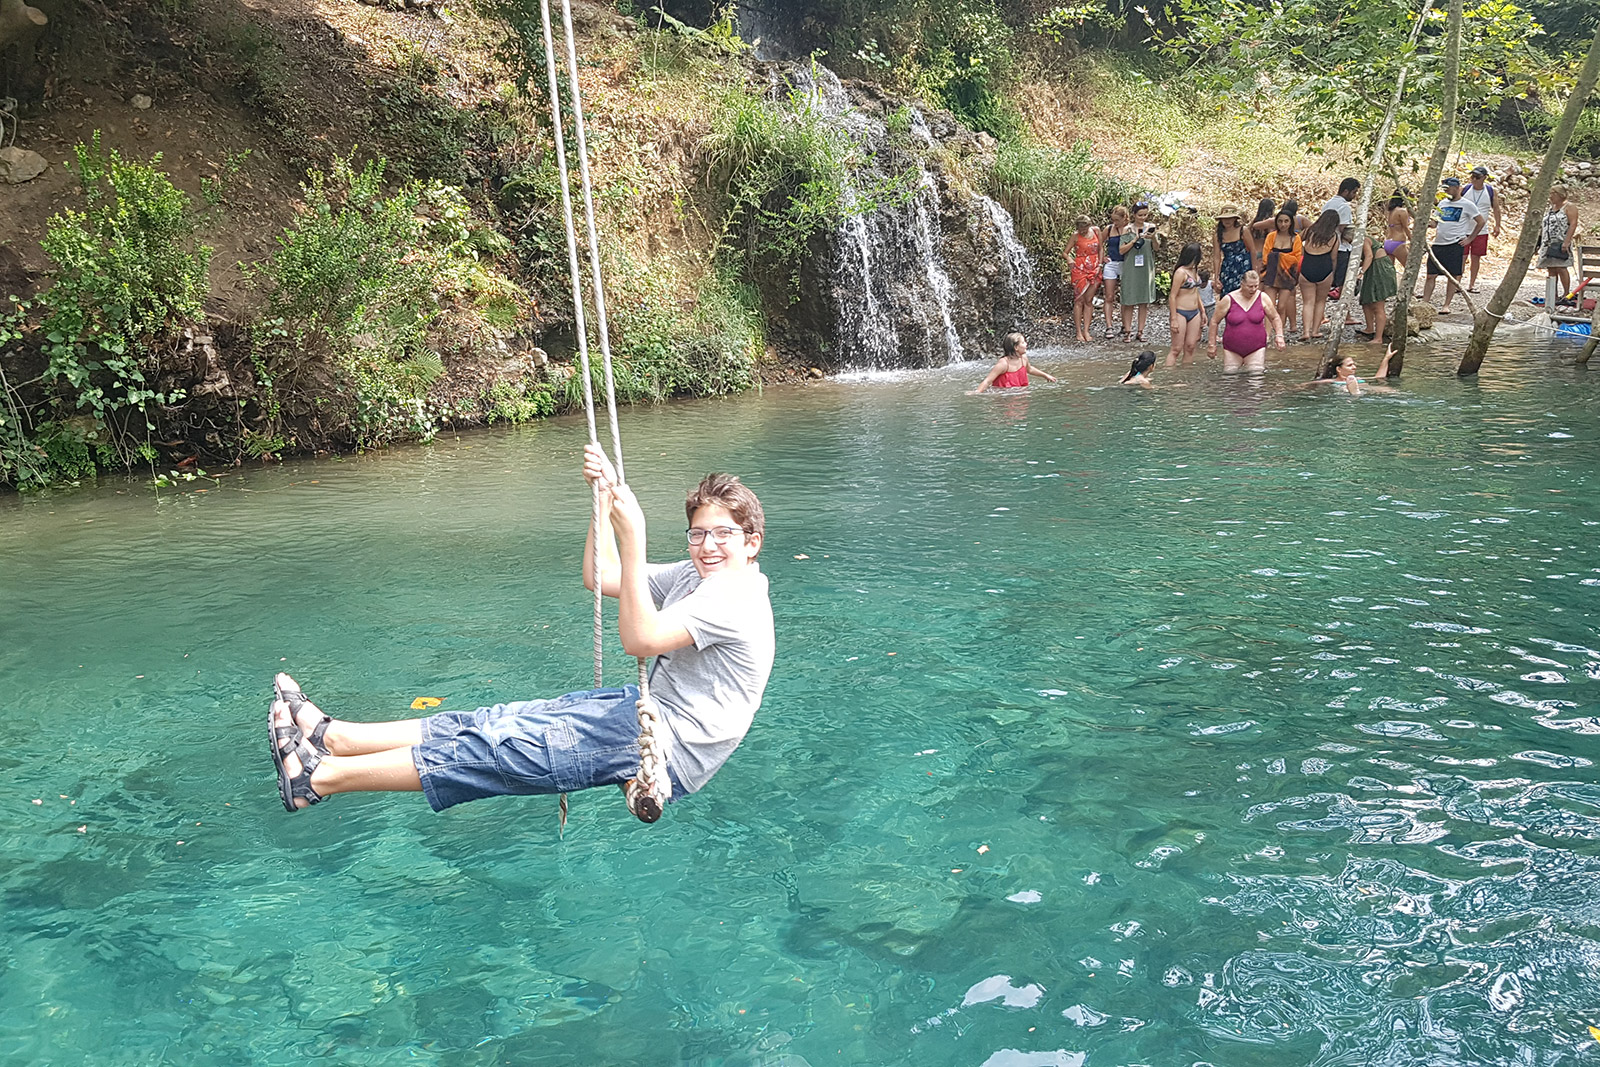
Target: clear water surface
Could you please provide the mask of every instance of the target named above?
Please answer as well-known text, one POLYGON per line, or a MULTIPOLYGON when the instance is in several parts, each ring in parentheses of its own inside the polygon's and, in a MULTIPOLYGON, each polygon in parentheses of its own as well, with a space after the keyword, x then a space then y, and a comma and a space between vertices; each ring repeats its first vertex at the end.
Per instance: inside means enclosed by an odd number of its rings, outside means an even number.
MULTIPOLYGON (((1553 1064, 1593 1060, 1600 1013, 1600 752, 1595 380, 1541 347, 1497 353, 1478 381, 1456 381, 1440 358, 1417 357, 1400 392, 1357 400, 1299 386, 1311 354, 1256 381, 1188 370, 1154 393, 1103 388, 1121 369, 1111 356, 1035 353, 1065 384, 968 398, 978 365, 625 412, 626 437, 661 559, 681 551, 681 489, 708 468, 741 471, 764 498, 781 655, 756 729, 712 785, 650 828, 630 820, 614 791, 579 796, 563 842, 551 799, 487 801, 434 816, 418 796, 347 796, 291 818, 279 808, 262 728, 272 672, 287 667, 324 706, 353 717, 400 716, 419 695, 459 708, 588 685, 588 603, 576 576, 588 498, 576 471, 582 423, 565 421, 339 461, 293 463, 160 493, 124 484, 0 505, 0 1063, 10 1064, 338 1064, 989 1065, 1553 1064)), ((610 679, 630 674, 613 636, 610 679)))

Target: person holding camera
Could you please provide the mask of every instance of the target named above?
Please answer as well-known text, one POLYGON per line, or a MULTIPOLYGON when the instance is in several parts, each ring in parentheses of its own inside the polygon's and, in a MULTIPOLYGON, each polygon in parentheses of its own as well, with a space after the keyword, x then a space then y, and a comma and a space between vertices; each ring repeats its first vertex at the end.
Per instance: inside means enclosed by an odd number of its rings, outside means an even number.
POLYGON ((1130 324, 1137 308, 1137 325, 1133 339, 1144 344, 1143 334, 1151 304, 1154 300, 1155 258, 1160 239, 1156 223, 1150 219, 1150 204, 1142 202, 1135 205, 1131 224, 1118 238, 1123 260, 1121 285, 1119 295, 1122 323, 1121 337, 1128 340, 1130 324))
POLYGON ((1578 214, 1575 206, 1569 201, 1567 187, 1557 185, 1549 193, 1549 207, 1542 224, 1537 267, 1546 270, 1550 276, 1557 278, 1560 286, 1559 296, 1564 297, 1569 293, 1571 285, 1570 269, 1573 263, 1573 245, 1578 228, 1578 214))

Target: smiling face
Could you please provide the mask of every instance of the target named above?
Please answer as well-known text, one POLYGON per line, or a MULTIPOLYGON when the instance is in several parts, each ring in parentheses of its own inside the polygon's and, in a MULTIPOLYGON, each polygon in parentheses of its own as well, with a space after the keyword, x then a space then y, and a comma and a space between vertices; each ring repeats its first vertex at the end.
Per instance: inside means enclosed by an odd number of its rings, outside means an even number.
POLYGON ((701 577, 705 578, 717 573, 741 570, 750 565, 760 550, 763 535, 744 533, 739 522, 727 508, 717 504, 704 504, 695 510, 690 525, 692 529, 703 530, 733 529, 738 531, 727 540, 719 544, 714 536, 708 536, 698 545, 690 544, 688 548, 690 559, 701 577))

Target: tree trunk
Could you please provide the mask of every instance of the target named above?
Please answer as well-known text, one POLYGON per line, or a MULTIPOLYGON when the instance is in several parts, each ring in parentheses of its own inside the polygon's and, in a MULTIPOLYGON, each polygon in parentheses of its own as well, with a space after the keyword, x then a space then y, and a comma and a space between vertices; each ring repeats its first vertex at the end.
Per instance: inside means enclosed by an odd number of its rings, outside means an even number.
MULTIPOLYGON (((1399 72, 1392 98, 1381 127, 1353 219, 1352 228, 1360 238, 1361 246, 1359 251, 1352 242, 1351 263, 1342 282, 1341 296, 1328 316, 1330 328, 1324 355, 1324 364, 1336 360, 1342 337, 1342 330, 1348 319, 1352 308, 1358 304, 1362 273, 1359 265, 1367 244, 1372 193, 1403 95, 1412 57, 1408 57, 1399 72)), ((1410 37, 1410 45, 1414 47, 1434 0, 1425 0, 1410 37)), ((1391 377, 1399 372, 1391 370, 1391 377)))
MULTIPOLYGON (((1474 327, 1457 370, 1458 376, 1476 375, 1484 359, 1490 340, 1502 317, 1512 303, 1524 279, 1541 237, 1545 203, 1560 171, 1562 159, 1586 103, 1600 76, 1600 32, 1597 32, 1560 122, 1554 133, 1538 172, 1530 185, 1526 211, 1515 252, 1505 275, 1488 302, 1486 309, 1475 316, 1474 327)), ((1574 258, 1578 249, 1574 241, 1574 258)))
POLYGON ((1433 214, 1434 195, 1439 187, 1454 135, 1459 85, 1460 49, 1463 0, 1451 0, 1446 45, 1446 67, 1444 72, 1440 130, 1418 201, 1406 267, 1394 313, 1391 319, 1396 351, 1389 364, 1389 377, 1401 375, 1408 339, 1408 310, 1417 279, 1426 259, 1429 240, 1427 223, 1433 214))

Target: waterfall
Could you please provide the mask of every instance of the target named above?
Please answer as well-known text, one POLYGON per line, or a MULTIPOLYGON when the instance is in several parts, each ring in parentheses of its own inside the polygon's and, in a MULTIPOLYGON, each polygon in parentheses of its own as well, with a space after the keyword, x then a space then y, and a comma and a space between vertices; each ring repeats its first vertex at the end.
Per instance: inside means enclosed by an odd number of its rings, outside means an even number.
POLYGON ((996 348, 996 336, 1025 323, 1035 270, 1006 210, 992 199, 942 187, 935 148, 948 139, 972 137, 947 115, 928 116, 913 106, 896 104, 873 90, 847 88, 834 73, 811 61, 771 64, 774 92, 801 94, 826 122, 847 134, 856 149, 844 183, 846 214, 829 241, 827 258, 817 260, 802 280, 811 297, 801 316, 837 366, 864 369, 937 366, 977 356, 996 348))
POLYGON ((1035 278, 1032 260, 1025 248, 1016 237, 1013 219, 1004 207, 988 196, 981 195, 977 198, 983 205, 994 228, 1011 290, 1025 307, 1035 288, 1035 278))
POLYGON ((940 207, 937 190, 931 175, 924 169, 921 174, 921 187, 916 198, 916 222, 915 237, 930 289, 939 309, 944 329, 948 362, 958 362, 963 358, 961 338, 955 328, 952 316, 952 305, 954 298, 954 286, 940 258, 935 238, 933 219, 937 217, 940 207), (928 208, 932 207, 931 218, 928 208))

